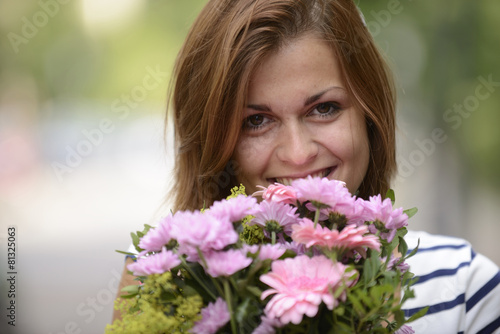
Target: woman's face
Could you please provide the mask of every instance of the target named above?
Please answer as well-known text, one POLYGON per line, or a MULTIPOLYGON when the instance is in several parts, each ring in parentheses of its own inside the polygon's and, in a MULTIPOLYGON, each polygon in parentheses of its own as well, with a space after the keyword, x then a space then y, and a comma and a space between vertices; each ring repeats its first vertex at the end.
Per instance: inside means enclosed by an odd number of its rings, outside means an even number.
POLYGON ((239 165, 238 181, 244 185, 250 194, 257 190, 256 185, 266 186, 275 182, 289 184, 293 179, 305 177, 309 175, 344 181, 352 194, 360 185, 367 171, 369 160, 369 146, 366 127, 362 112, 355 108, 344 86, 336 57, 328 45, 312 35, 306 35, 290 42, 276 52, 269 55, 253 74, 250 81, 247 99, 248 104, 244 110, 244 123, 233 157, 239 165))

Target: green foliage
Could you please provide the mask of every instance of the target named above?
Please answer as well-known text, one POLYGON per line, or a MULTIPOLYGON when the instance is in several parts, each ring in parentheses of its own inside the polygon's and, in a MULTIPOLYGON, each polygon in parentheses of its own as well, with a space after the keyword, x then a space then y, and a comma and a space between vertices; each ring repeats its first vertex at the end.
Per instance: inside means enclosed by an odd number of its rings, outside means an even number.
POLYGON ((115 321, 106 327, 105 333, 120 333, 124 334, 131 333, 143 334, 156 333, 187 333, 188 329, 192 327, 195 321, 200 319, 200 311, 203 306, 203 300, 199 295, 195 294, 184 295, 183 290, 173 283, 172 273, 168 272, 167 273, 150 275, 144 279, 144 284, 136 288, 139 290, 134 299, 119 299, 115 305, 115 309, 121 310, 123 315, 122 319, 115 321))
POLYGON ((243 226, 243 230, 240 234, 240 240, 241 240, 245 243, 251 245, 258 244, 262 244, 266 238, 264 234, 263 229, 258 226, 254 225, 249 225, 245 222, 241 225, 243 226))
MULTIPOLYGON (((142 238, 151 228, 151 226, 147 224, 144 224, 144 228, 143 231, 136 231, 136 233, 131 232, 131 234, 132 242, 137 252, 139 253, 143 251, 143 249, 139 247, 140 238, 142 238)), ((123 253, 125 252, 118 251, 118 252, 123 253)))
POLYGON ((230 195, 226 198, 229 199, 239 196, 237 195, 246 195, 245 186, 241 184, 238 186, 236 186, 231 189, 231 195, 230 195))

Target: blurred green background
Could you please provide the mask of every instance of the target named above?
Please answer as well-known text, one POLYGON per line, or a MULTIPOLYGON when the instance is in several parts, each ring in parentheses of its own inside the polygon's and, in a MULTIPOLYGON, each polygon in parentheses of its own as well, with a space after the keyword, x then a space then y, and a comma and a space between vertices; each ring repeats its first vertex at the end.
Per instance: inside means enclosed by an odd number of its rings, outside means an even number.
MULTIPOLYGON (((7 326, 4 315, 0 324, 1 333, 100 333, 111 319, 112 301, 123 265, 123 257, 113 251, 129 247, 129 232, 152 222, 160 214, 164 195, 170 181, 171 149, 163 147, 163 122, 169 73, 187 30, 205 2, 198 0, 72 0, 43 0, 39 1, 0 1, 0 207, 1 273, 6 272, 6 253, 7 226, 17 227, 17 327, 7 326)), ((398 109, 398 173, 394 183, 398 205, 406 207, 417 206, 420 211, 410 222, 410 228, 467 238, 481 252, 500 264, 498 245, 500 206, 500 132, 496 128, 500 122, 500 2, 493 0, 476 1, 390 0, 376 1, 358 0, 368 27, 393 69, 399 96, 398 109)), ((2 277, 2 310, 7 288, 2 277)))

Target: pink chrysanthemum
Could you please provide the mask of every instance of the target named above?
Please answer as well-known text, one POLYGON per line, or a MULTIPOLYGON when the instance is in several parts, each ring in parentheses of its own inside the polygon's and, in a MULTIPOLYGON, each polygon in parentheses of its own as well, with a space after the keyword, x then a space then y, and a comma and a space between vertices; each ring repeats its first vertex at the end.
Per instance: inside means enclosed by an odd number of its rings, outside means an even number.
POLYGON ((157 226, 150 229, 140 240, 138 246, 148 252, 157 251, 161 250, 163 246, 167 245, 173 238, 171 234, 172 224, 172 213, 161 219, 157 226))
POLYGON ((258 259, 262 261, 269 259, 274 260, 279 258, 286 252, 287 248, 282 244, 277 244, 271 245, 273 244, 250 245, 244 244, 243 247, 244 252, 248 252, 252 254, 258 253, 258 259))
MULTIPOLYGON (((370 197, 369 200, 364 202, 365 208, 369 221, 377 221, 382 222, 389 231, 385 231, 380 234, 382 238, 386 239, 390 243, 395 235, 397 229, 408 225, 408 216, 404 213, 402 208, 393 209, 391 200, 388 198, 382 201, 380 193, 379 195, 370 197)), ((376 228, 373 224, 369 226, 372 233, 376 233, 376 228)))
POLYGON ((246 257, 246 252, 241 250, 231 249, 230 250, 218 252, 212 252, 204 253, 204 256, 207 268, 205 268, 206 273, 213 277, 226 276, 230 276, 240 270, 249 266, 252 262, 251 258, 246 257))
POLYGON ((371 221, 369 220, 373 217, 372 216, 365 206, 365 200, 361 198, 357 198, 353 204, 350 211, 347 211, 345 214, 348 221, 348 224, 353 224, 358 226, 363 225, 367 221, 371 221))
POLYGON ((134 275, 138 276, 142 276, 154 274, 161 274, 168 271, 177 266, 181 263, 177 255, 170 251, 167 251, 165 247, 163 247, 161 252, 145 257, 140 258, 135 262, 128 265, 127 269, 133 272, 134 275))
POLYGON ((245 217, 250 214, 251 209, 257 202, 256 198, 243 195, 239 195, 236 197, 232 198, 214 202, 212 206, 210 207, 208 212, 215 217, 227 219, 232 222, 235 222, 241 220, 245 217))
POLYGON ((220 297, 213 303, 209 303, 206 307, 201 310, 202 319, 195 323, 195 324, 190 331, 195 334, 214 334, 227 323, 229 322, 230 316, 226 302, 220 297))
POLYGON ((315 178, 308 176, 307 178, 294 180, 292 183, 292 187, 296 189, 297 193, 297 197, 300 202, 310 201, 315 208, 321 208, 328 207, 337 212, 342 213, 349 211, 354 202, 353 198, 346 187, 344 182, 336 180, 330 180, 326 178, 315 178))
MULTIPOLYGON (((289 235, 291 232, 291 226, 297 223, 299 215, 296 212, 297 208, 284 203, 269 201, 262 201, 259 205, 255 206, 251 214, 255 217, 247 225, 259 225, 265 228, 269 223, 277 224, 277 227, 281 229, 285 234, 289 235)), ((264 230, 266 232, 270 232, 265 229, 264 230)))
POLYGON ((198 211, 192 212, 184 212, 180 211, 173 216, 176 221, 172 228, 172 233, 176 238, 179 244, 179 254, 186 254, 188 261, 199 261, 198 249, 204 253, 214 250, 221 250, 227 246, 236 243, 239 237, 232 224, 229 220, 215 217, 208 212, 202 213, 198 211))
POLYGON ((266 316, 262 316, 260 325, 251 333, 254 334, 273 334, 276 332, 276 328, 279 328, 284 327, 283 326, 278 319, 274 318, 269 318, 266 316))
POLYGON ((266 188, 258 186, 264 190, 259 191, 253 194, 253 196, 261 196, 264 200, 278 202, 288 204, 295 204, 297 199, 295 190, 293 187, 284 185, 279 183, 275 183, 270 185, 266 188))
POLYGON ((312 246, 316 246, 325 247, 331 249, 335 248, 342 251, 348 250, 352 251, 356 251, 364 257, 366 256, 366 247, 380 251, 380 243, 377 236, 373 235, 365 235, 368 231, 368 227, 364 225, 358 227, 354 225, 348 225, 341 231, 327 229, 329 228, 318 225, 314 226, 314 224, 310 219, 304 218, 300 223, 293 226, 292 238, 295 242, 303 244, 308 248, 312 246))
MULTIPOLYGON (((277 318, 284 325, 290 323, 299 324, 302 320, 304 315, 313 317, 317 314, 319 306, 323 301, 331 311, 338 303, 333 294, 345 281, 349 285, 354 283, 352 279, 353 271, 346 273, 346 266, 340 263, 334 263, 323 255, 310 258, 305 255, 297 257, 274 261, 272 265, 272 271, 261 276, 260 280, 272 288, 262 292, 262 299, 274 294, 265 307, 265 313, 270 318, 277 318)), ((340 299, 345 300, 345 294, 341 294, 340 299)))

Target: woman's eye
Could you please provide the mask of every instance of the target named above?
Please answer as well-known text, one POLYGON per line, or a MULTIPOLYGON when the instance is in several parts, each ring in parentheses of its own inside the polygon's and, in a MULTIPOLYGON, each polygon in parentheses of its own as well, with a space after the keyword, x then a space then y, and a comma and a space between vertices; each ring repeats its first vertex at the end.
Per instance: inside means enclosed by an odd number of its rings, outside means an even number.
POLYGON ((248 116, 247 122, 251 124, 249 125, 256 126, 261 126, 264 121, 264 116, 257 114, 258 115, 253 115, 249 117, 248 116))
POLYGON ((311 114, 318 115, 323 117, 328 116, 332 116, 338 113, 341 109, 339 105, 335 103, 329 102, 325 102, 327 103, 321 103, 317 105, 316 106, 311 113, 311 114))
POLYGON ((265 115, 259 114, 255 114, 250 116, 249 116, 244 120, 243 124, 243 128, 249 130, 254 130, 258 129, 263 126, 268 122, 270 121, 265 115))

